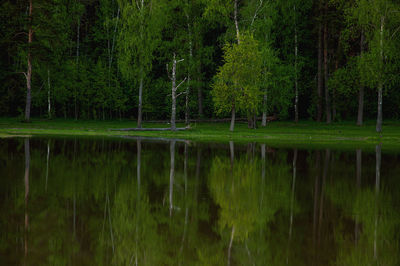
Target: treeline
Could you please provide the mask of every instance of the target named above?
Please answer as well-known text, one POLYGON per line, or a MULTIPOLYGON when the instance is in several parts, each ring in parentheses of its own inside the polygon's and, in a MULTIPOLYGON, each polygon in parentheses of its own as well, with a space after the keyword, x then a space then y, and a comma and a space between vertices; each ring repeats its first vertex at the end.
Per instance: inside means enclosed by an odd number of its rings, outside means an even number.
POLYGON ((264 125, 267 116, 275 115, 280 119, 311 119, 328 122, 354 119, 360 126, 365 118, 377 118, 377 131, 381 130, 382 117, 395 119, 400 116, 399 64, 400 52, 400 4, 393 0, 291 0, 279 1, 257 0, 90 0, 31 0, 27 1, 7 0, 1 3, 0 82, 0 116, 20 116, 28 120, 31 116, 85 119, 102 119, 135 118, 140 126, 142 119, 168 119, 175 114, 180 119, 222 117, 248 117, 250 127, 255 127, 254 118, 262 116, 264 125))

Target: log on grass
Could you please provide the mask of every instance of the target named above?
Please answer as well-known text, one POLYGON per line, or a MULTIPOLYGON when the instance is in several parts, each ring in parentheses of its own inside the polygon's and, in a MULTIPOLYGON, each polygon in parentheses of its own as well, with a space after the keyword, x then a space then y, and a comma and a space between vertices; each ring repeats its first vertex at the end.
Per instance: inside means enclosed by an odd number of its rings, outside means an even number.
MULTIPOLYGON (((109 129, 112 131, 170 131, 173 129, 169 128, 124 128, 120 129, 109 129)), ((191 129, 188 127, 184 127, 186 128, 176 128, 175 131, 181 131, 191 129)))

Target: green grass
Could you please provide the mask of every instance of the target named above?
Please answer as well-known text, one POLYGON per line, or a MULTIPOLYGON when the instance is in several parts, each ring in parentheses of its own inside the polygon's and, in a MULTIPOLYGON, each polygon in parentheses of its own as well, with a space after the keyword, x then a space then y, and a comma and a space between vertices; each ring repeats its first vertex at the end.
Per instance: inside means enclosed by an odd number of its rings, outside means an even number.
MULTIPOLYGON (((314 145, 328 147, 373 147, 378 144, 382 144, 383 149, 400 150, 400 122, 394 121, 386 121, 383 126, 383 132, 379 134, 375 132, 375 121, 367 121, 363 127, 356 127, 353 122, 346 122, 334 123, 330 125, 308 121, 302 121, 297 124, 290 122, 271 122, 267 127, 254 130, 248 129, 246 123, 237 123, 234 132, 229 132, 229 123, 191 123, 191 130, 173 132, 165 131, 155 132, 113 131, 109 129, 131 128, 136 126, 136 122, 127 120, 121 121, 83 121, 65 120, 61 119, 47 120, 33 119, 31 123, 24 123, 12 118, 1 118, 0 123, 0 138, 15 136, 37 135, 66 136, 107 136, 111 137, 128 136, 137 136, 171 138, 176 138, 199 141, 222 141, 249 142, 261 142, 278 146, 307 146, 314 145)), ((166 124, 144 123, 144 127, 170 127, 166 124)), ((183 123, 177 126, 184 127, 183 123)))

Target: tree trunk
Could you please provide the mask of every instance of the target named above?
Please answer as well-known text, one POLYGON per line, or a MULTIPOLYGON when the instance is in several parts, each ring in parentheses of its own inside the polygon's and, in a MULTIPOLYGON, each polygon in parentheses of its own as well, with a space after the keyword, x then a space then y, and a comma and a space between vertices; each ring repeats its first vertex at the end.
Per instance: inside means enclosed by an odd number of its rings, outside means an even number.
MULTIPOLYGON (((382 102, 383 94, 382 96, 383 90, 383 83, 382 79, 379 83, 378 90, 378 112, 377 117, 376 132, 382 132, 382 102)), ((381 16, 380 36, 380 59, 383 65, 383 42, 384 26, 385 20, 384 16, 381 16)))
POLYGON ((322 50, 322 27, 321 22, 319 22, 318 35, 318 63, 317 84, 317 121, 321 123, 322 117, 322 87, 323 85, 322 68, 323 55, 322 50))
POLYGON ((266 126, 267 120, 267 90, 264 91, 263 103, 263 107, 262 122, 261 126, 264 127, 266 126))
POLYGON ((230 131, 232 132, 234 131, 235 121, 235 105, 233 102, 232 107, 232 112, 231 116, 230 131))
POLYGON ((192 36, 190 24, 189 15, 190 14, 186 13, 187 20, 187 24, 189 41, 189 62, 187 82, 186 92, 185 99, 185 124, 188 125, 189 123, 189 95, 190 89, 191 73, 193 53, 192 36))
POLYGON ((25 113, 25 121, 28 122, 30 121, 31 98, 31 86, 32 72, 31 51, 31 46, 30 48, 33 38, 32 18, 33 8, 33 4, 32 0, 30 0, 29 3, 29 19, 28 40, 28 45, 27 66, 26 80, 27 88, 26 102, 25 113))
POLYGON ((295 55, 294 69, 295 81, 295 121, 297 124, 299 119, 298 102, 299 95, 298 90, 298 81, 297 70, 298 52, 297 30, 296 19, 296 5, 294 5, 294 30, 295 34, 294 39, 295 43, 295 47, 294 51, 295 55))
POLYGON ((173 65, 172 72, 172 102, 171 121, 171 130, 174 131, 176 130, 176 122, 175 124, 176 118, 176 57, 174 53, 173 65))
POLYGON ((203 117, 203 110, 202 93, 202 89, 200 85, 198 85, 197 95, 198 97, 198 115, 200 118, 203 117))
POLYGON ((141 128, 142 126, 142 100, 143 84, 143 77, 141 77, 140 80, 139 88, 138 111, 138 115, 137 128, 141 128))
MULTIPOLYGON (((79 63, 79 57, 80 39, 80 18, 78 18, 77 33, 77 39, 76 54, 76 58, 77 76, 79 71, 78 65, 79 63)), ((77 90, 76 85, 75 83, 74 96, 74 106, 75 120, 79 119, 78 118, 78 114, 77 99, 77 90)))
MULTIPOLYGON (((364 86, 362 85, 360 85, 358 99, 358 109, 357 122, 357 126, 362 126, 363 122, 363 118, 364 100, 364 86)), ((362 59, 364 50, 363 51, 364 45, 364 33, 362 30, 361 34, 360 45, 360 56, 362 59)))
POLYGON ((234 3, 234 19, 235 27, 236 31, 237 43, 240 44, 240 38, 238 22, 238 17, 237 19, 238 11, 238 0, 235 0, 234 3))
POLYGON ((328 78, 329 80, 328 73, 328 39, 327 22, 325 22, 324 27, 324 77, 325 97, 326 117, 326 123, 330 124, 332 120, 331 117, 331 105, 329 92, 328 83, 328 78))
MULTIPOLYGON (((336 89, 334 86, 332 89, 332 121, 335 121, 337 113, 336 106, 336 89)), ((335 64, 335 71, 339 70, 338 69, 339 63, 338 59, 336 59, 335 64)), ((339 46, 338 49, 339 51, 339 46)))

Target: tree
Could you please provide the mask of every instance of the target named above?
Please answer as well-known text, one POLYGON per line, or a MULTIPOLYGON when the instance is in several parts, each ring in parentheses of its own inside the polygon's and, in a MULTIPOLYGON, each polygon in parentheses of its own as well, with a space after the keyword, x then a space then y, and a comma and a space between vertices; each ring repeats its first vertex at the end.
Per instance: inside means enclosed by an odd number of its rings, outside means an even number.
POLYGON ((261 72, 261 56, 258 48, 258 44, 251 34, 243 34, 240 38, 240 44, 226 44, 224 48, 224 65, 220 67, 214 81, 212 88, 213 101, 217 109, 217 113, 222 113, 231 111, 231 120, 230 131, 234 130, 235 119, 236 111, 242 111, 246 113, 256 113, 258 109, 258 105, 261 99, 261 91, 258 83, 261 72))
POLYGON ((147 75, 151 70, 154 53, 161 39, 161 32, 164 25, 163 20, 165 16, 163 14, 163 1, 155 0, 141 0, 140 2, 123 0, 119 0, 122 16, 122 27, 119 42, 119 63, 120 69, 125 78, 131 81, 134 80, 139 83, 138 110, 138 119, 137 126, 139 129, 142 125, 142 102, 144 81, 147 75))
POLYGON ((354 12, 360 26, 366 29, 365 34, 365 38, 369 48, 360 59, 360 71, 362 83, 368 86, 377 88, 378 92, 376 132, 382 132, 383 102, 383 88, 391 85, 396 75, 395 67, 399 67, 395 63, 399 56, 396 46, 399 36, 398 32, 400 20, 400 6, 389 0, 376 0, 372 1, 362 0, 357 0, 354 12))
POLYGON ((176 54, 174 53, 173 57, 171 75, 169 73, 168 63, 167 66, 167 71, 172 83, 171 94, 172 101, 171 108, 171 130, 174 131, 176 130, 176 101, 177 99, 182 93, 177 94, 177 91, 180 86, 186 81, 186 78, 183 80, 177 85, 176 84, 176 71, 177 63, 181 63, 184 59, 176 60, 176 54))

